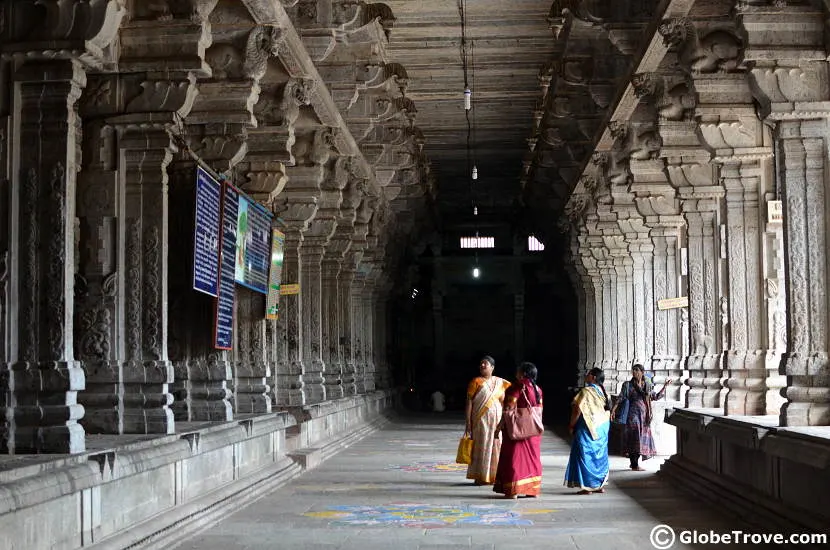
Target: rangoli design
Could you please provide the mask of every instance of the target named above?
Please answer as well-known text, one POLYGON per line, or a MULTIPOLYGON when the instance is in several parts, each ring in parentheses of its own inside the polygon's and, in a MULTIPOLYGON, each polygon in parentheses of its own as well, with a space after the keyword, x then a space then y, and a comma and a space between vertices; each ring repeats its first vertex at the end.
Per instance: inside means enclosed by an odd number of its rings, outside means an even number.
POLYGON ((425 461, 423 462, 414 462, 409 464, 397 465, 391 465, 386 469, 391 470, 399 470, 409 472, 465 472, 469 466, 449 461, 425 461))
POLYGON ((403 503, 376 506, 356 505, 332 506, 321 512, 307 512, 305 516, 331 520, 330 526, 393 526, 423 528, 438 528, 459 525, 510 526, 530 526, 534 523, 525 516, 551 513, 556 511, 551 509, 513 509, 495 505, 436 505, 403 503))

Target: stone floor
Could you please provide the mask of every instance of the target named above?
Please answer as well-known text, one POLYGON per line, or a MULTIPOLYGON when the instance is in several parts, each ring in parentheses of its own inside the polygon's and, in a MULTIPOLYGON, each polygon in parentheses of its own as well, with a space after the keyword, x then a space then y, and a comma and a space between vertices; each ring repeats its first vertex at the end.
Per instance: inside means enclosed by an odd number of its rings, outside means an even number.
MULTIPOLYGON (((465 480, 465 470, 453 461, 462 424, 459 417, 423 416, 399 420, 343 451, 320 466, 182 544, 180 550, 304 549, 425 550, 478 549, 482 550, 555 549, 646 550, 654 547, 649 540, 651 530, 664 523, 678 531, 697 529, 699 533, 728 533, 736 529, 759 532, 675 490, 657 474, 659 458, 644 462, 647 472, 629 472, 626 458, 612 457, 611 484, 605 494, 579 496, 562 484, 569 448, 566 441, 550 432, 543 441, 544 484, 542 498, 508 501, 498 498, 489 487, 475 487, 465 480)), ((677 544, 670 548, 772 548, 767 545, 677 544)))

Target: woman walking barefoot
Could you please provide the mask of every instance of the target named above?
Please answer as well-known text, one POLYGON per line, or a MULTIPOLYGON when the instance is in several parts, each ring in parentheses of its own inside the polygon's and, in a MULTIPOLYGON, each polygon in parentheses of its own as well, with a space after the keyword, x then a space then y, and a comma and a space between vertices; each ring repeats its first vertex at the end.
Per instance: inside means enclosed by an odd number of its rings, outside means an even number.
POLYGON ((609 474, 608 439, 610 428, 610 404, 607 393, 604 388, 604 375, 601 369, 593 368, 585 376, 585 385, 574 399, 569 430, 573 437, 571 452, 565 475, 565 482, 568 487, 580 488, 579 494, 603 493, 609 474))

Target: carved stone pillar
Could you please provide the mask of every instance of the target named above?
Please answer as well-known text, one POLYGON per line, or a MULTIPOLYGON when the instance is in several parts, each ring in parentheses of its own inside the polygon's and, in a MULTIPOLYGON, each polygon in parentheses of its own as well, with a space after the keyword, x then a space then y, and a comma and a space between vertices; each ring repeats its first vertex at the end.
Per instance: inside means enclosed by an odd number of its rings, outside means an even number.
MULTIPOLYGON (((174 421, 171 406, 173 399, 168 387, 173 380, 173 368, 167 356, 167 285, 168 215, 167 168, 175 148, 169 134, 162 125, 139 128, 124 124, 120 144, 126 176, 126 241, 127 273, 126 325, 127 361, 124 371, 125 405, 125 431, 129 433, 174 433, 174 421)), ((143 114, 135 116, 136 122, 147 119, 143 114)))
POLYGON ((17 220, 17 242, 13 243, 10 268, 12 276, 10 294, 17 297, 17 319, 11 324, 11 367, 2 374, 8 393, 7 409, 10 416, 8 432, 0 443, 2 450, 12 453, 76 453, 85 451, 84 429, 78 422, 84 415, 83 407, 77 404, 77 392, 84 389, 86 375, 74 358, 73 335, 75 245, 74 236, 77 173, 79 169, 80 120, 75 107, 87 80, 80 62, 57 60, 53 62, 31 63, 18 68, 13 75, 15 105, 13 127, 19 128, 19 140, 10 140, 13 163, 19 168, 12 176, 11 220, 17 220))
POLYGON ((354 336, 354 320, 352 312, 352 287, 354 283, 355 271, 350 261, 345 261, 337 280, 338 290, 339 328, 339 346, 341 350, 342 362, 342 381, 344 396, 351 396, 356 395, 356 372, 354 336))
POLYGON ((720 292, 719 259, 721 255, 718 239, 720 233, 717 213, 713 207, 703 206, 696 200, 684 202, 684 211, 688 227, 688 257, 691 336, 692 347, 688 361, 690 374, 687 407, 719 407, 723 405, 721 394, 722 358, 720 354, 723 308, 718 297, 720 292))
POLYGON ((787 426, 830 425, 830 366, 828 362, 828 330, 827 277, 826 260, 828 252, 825 176, 828 152, 827 134, 828 126, 826 119, 809 130, 802 121, 783 121, 778 124, 776 146, 782 166, 780 183, 785 201, 785 235, 787 258, 788 351, 785 355, 785 372, 790 377, 786 393, 787 401, 782 410, 782 424, 787 426))
POLYGON ((329 259, 325 259, 322 266, 322 309, 321 313, 322 327, 322 357, 325 368, 324 373, 326 398, 330 400, 342 398, 344 394, 343 379, 343 348, 339 342, 341 331, 341 322, 340 299, 338 283, 338 276, 340 272, 340 262, 329 259))
POLYGON ((365 277, 365 283, 360 293, 360 306, 362 321, 362 325, 363 361, 364 365, 363 378, 363 392, 368 393, 375 391, 375 375, 376 367, 374 359, 375 313, 374 297, 377 280, 377 274, 373 273, 365 277))
POLYGON ((326 399, 323 378, 324 364, 322 358, 322 268, 322 259, 325 249, 317 239, 303 241, 301 252, 301 290, 302 324, 303 390, 306 404, 322 402, 326 399))
POLYGON ((254 414, 269 413, 272 409, 270 381, 271 374, 266 335, 267 322, 264 318, 266 308, 265 295, 246 289, 237 289, 237 341, 235 377, 235 409, 238 414, 254 414))
POLYGON ((364 311, 363 290, 365 286, 366 276, 358 271, 354 276, 351 288, 351 321, 352 345, 355 369, 354 373, 356 394, 362 394, 366 393, 366 388, 365 373, 366 369, 365 356, 365 322, 364 311))
MULTIPOLYGON (((280 334, 278 350, 279 359, 276 376, 276 390, 277 405, 285 407, 304 405, 303 381, 302 342, 302 309, 299 296, 282 296, 280 300, 280 316, 278 328, 280 334)), ((316 204, 312 203, 304 205, 295 205, 282 215, 286 223, 282 278, 283 284, 295 284, 301 281, 300 249, 303 231, 316 211, 316 204)))
MULTIPOLYGON (((651 237, 654 247, 653 272, 654 328, 654 354, 651 360, 652 370, 664 372, 677 382, 667 389, 667 398, 684 403, 688 386, 681 385, 686 376, 684 358, 688 356, 689 350, 688 341, 688 308, 662 310, 656 309, 656 302, 663 299, 678 297, 682 294, 680 260, 678 256, 680 233, 679 226, 669 223, 654 225, 651 230, 651 237)), ((677 220, 678 224, 682 225, 682 220, 677 220)))
MULTIPOLYGON (((86 389, 78 395, 78 401, 85 409, 83 425, 87 433, 123 434, 123 394, 122 377, 124 342, 123 334, 124 272, 124 187, 119 185, 115 163, 115 131, 103 122, 87 120, 84 127, 84 167, 78 177, 77 201, 78 235, 78 271, 75 278, 74 345, 76 357, 83 362, 86 375, 86 389)), ((81 116, 88 116, 81 108, 81 116)))
POLYGON ((728 258, 729 344, 725 357, 728 379, 725 384, 728 389, 725 402, 725 414, 760 415, 766 413, 767 350, 765 344, 765 321, 762 309, 763 260, 761 246, 759 199, 761 168, 757 161, 748 163, 728 163, 721 168, 721 176, 726 192, 727 254, 728 258))
POLYGON ((633 237, 628 244, 631 251, 632 265, 631 271, 633 282, 632 286, 633 340, 633 362, 647 366, 654 353, 653 335, 655 303, 654 298, 652 273, 653 273, 654 246, 650 239, 646 238, 633 237))

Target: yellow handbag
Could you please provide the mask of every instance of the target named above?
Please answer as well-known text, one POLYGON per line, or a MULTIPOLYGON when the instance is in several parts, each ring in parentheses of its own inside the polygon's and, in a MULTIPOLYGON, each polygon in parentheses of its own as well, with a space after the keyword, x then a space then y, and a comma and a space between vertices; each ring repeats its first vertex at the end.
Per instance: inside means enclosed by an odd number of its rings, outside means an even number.
POLYGON ((470 437, 465 434, 460 440, 457 451, 456 462, 462 464, 470 464, 473 446, 473 441, 470 437))

